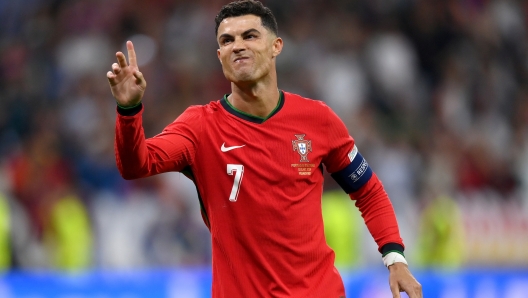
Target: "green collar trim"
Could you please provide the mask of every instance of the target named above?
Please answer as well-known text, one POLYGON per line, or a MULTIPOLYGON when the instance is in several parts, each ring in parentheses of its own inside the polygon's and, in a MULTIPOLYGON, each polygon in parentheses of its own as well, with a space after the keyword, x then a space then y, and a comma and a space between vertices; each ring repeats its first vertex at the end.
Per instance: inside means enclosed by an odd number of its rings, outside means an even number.
POLYGON ((261 117, 249 114, 238 109, 233 106, 227 99, 229 94, 225 94, 223 98, 220 101, 223 107, 230 113, 238 117, 248 121, 260 124, 264 122, 270 118, 274 115, 283 107, 284 103, 284 95, 283 91, 279 90, 279 100, 277 105, 267 117, 261 117))

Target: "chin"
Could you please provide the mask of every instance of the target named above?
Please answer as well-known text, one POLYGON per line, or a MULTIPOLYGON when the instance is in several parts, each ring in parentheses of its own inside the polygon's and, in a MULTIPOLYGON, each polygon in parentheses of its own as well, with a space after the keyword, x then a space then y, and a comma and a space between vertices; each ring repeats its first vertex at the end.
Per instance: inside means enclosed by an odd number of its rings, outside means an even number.
POLYGON ((254 74, 245 72, 241 73, 238 73, 231 76, 229 80, 235 83, 244 83, 251 82, 255 81, 255 78, 254 74))

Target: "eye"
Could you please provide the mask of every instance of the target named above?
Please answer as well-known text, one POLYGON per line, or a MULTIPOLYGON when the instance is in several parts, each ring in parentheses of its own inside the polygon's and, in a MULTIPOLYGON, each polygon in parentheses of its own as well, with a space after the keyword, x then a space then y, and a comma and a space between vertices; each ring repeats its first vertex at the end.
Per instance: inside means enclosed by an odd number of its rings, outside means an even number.
POLYGON ((231 38, 225 38, 221 40, 220 43, 221 45, 225 45, 233 41, 232 40, 231 38))

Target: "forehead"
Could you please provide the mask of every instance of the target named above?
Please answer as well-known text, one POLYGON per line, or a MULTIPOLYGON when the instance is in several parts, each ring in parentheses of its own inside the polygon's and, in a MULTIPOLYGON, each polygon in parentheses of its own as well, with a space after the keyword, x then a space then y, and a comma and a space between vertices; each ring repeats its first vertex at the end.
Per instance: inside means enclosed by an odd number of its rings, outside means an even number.
POLYGON ((241 16, 225 18, 219 25, 218 30, 218 35, 225 34, 235 35, 240 34, 245 31, 249 29, 256 29, 262 32, 265 30, 262 24, 261 18, 255 15, 245 15, 241 16))

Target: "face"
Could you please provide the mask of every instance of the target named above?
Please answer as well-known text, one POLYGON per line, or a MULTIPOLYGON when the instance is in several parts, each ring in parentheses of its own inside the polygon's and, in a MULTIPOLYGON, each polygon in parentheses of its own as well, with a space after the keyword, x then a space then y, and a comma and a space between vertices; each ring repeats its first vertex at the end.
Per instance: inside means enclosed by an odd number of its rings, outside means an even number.
POLYGON ((236 83, 255 83, 266 78, 268 75, 275 75, 275 57, 279 54, 282 49, 282 40, 266 28, 262 26, 260 17, 253 15, 246 15, 244 16, 226 18, 220 24, 218 30, 217 39, 219 46, 217 54, 223 69, 224 74, 229 81, 236 83))

